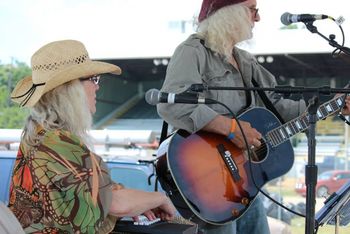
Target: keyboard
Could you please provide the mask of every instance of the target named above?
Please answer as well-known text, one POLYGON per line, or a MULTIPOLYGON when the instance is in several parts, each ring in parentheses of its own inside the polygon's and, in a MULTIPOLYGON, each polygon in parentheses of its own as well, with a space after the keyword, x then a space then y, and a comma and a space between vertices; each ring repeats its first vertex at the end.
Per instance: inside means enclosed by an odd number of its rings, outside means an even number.
POLYGON ((139 233, 150 234, 148 233, 155 234, 196 234, 198 230, 197 225, 188 224, 171 222, 163 221, 157 218, 156 220, 150 221, 144 216, 139 216, 139 222, 135 222, 130 218, 124 218, 118 221, 112 233, 136 233, 141 234, 139 233))

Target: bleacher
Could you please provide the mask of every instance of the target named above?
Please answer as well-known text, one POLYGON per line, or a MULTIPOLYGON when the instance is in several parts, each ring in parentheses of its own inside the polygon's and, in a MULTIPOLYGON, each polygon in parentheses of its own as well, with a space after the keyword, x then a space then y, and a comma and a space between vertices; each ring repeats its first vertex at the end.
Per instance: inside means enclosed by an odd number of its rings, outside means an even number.
POLYGON ((128 110, 123 110, 123 113, 117 113, 104 121, 104 123, 98 123, 99 129, 127 130, 150 130, 154 132, 159 136, 161 131, 162 125, 162 120, 157 113, 156 106, 148 105, 144 99, 139 99, 138 101, 133 103, 133 105, 128 106, 128 110))
MULTIPOLYGON (((333 135, 335 136, 327 135, 317 135, 316 138, 316 155, 318 156, 337 155, 338 152, 342 149, 344 142, 344 135, 333 135)), ((294 148, 294 152, 296 157, 301 156, 307 156, 308 154, 308 140, 305 134, 304 136, 299 136, 299 139, 297 144, 294 148)))
POLYGON ((336 117, 330 117, 324 120, 321 120, 317 122, 316 129, 317 134, 320 135, 326 136, 327 135, 335 136, 340 135, 344 136, 344 131, 345 127, 344 126, 344 122, 339 120, 339 118, 335 116, 336 117))

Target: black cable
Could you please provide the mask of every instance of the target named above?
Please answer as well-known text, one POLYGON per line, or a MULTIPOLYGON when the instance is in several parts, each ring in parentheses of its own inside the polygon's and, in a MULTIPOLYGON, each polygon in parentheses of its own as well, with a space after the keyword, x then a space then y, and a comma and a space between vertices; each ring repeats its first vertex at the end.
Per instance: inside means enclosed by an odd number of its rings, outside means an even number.
POLYGON ((222 103, 215 100, 212 101, 214 101, 218 104, 222 105, 224 107, 229 111, 232 116, 236 121, 242 134, 247 151, 248 149, 249 167, 249 172, 251 176, 253 183, 256 189, 260 192, 266 197, 279 206, 285 209, 294 214, 304 218, 306 217, 305 215, 297 212, 291 209, 280 203, 274 199, 269 195, 266 193, 257 185, 255 180, 254 177, 252 169, 252 152, 249 146, 245 135, 242 127, 239 122, 238 118, 237 117, 229 107, 222 103))
MULTIPOLYGON (((345 35, 343 29, 341 25, 338 25, 340 29, 342 36, 342 42, 341 47, 344 47, 345 41, 345 35)), ((341 54, 341 50, 338 48, 337 48, 331 53, 333 57, 336 57, 340 55, 341 54)), ((335 22, 337 21, 332 17, 327 17, 330 19, 335 22)), ((331 39, 331 40, 335 40, 333 39, 335 38, 331 39)))
MULTIPOLYGON (((330 19, 336 22, 340 29, 342 34, 343 40, 342 45, 339 45, 335 40, 335 35, 333 34, 330 35, 329 38, 325 37, 324 35, 319 32, 318 33, 317 26, 316 28, 313 24, 313 20, 312 22, 305 22, 306 28, 312 33, 316 33, 323 38, 328 41, 328 43, 332 46, 336 48, 331 54, 334 57, 338 56, 343 52, 348 55, 350 55, 350 49, 346 47, 344 47, 345 39, 344 31, 343 30, 340 24, 341 24, 341 22, 337 23, 337 21, 332 17, 328 16, 328 19, 330 19)), ((341 19, 338 20, 339 21, 341 21, 341 19)))
MULTIPOLYGON (((341 43, 341 47, 344 47, 345 41, 345 36, 344 31, 341 25, 339 24, 337 24, 339 28, 342 35, 343 42, 341 43)), ((337 48, 331 53, 334 58, 339 56, 341 53, 342 52, 340 48, 337 48)), ((328 15, 328 19, 332 20, 333 22, 337 22, 333 17, 329 16, 328 15)), ((333 34, 329 39, 333 42, 334 41, 335 37, 333 34)))

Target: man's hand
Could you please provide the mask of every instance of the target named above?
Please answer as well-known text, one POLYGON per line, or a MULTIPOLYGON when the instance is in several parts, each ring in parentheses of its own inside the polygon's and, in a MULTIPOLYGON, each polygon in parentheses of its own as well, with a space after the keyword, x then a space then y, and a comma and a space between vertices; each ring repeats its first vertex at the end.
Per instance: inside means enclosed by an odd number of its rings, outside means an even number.
MULTIPOLYGON (((260 140, 262 137, 261 133, 260 133, 254 128, 250 126, 252 125, 248 122, 243 121, 239 121, 249 146, 259 147, 261 145, 261 141, 260 140)), ((237 125, 237 127, 234 133, 235 133, 235 137, 232 140, 233 143, 238 147, 244 149, 246 148, 246 146, 243 135, 239 127, 237 125)))
MULTIPOLYGON (((230 133, 231 130, 232 120, 231 118, 225 117, 221 115, 218 115, 202 129, 209 132, 217 133, 226 136, 230 133)), ((261 145, 261 141, 262 135, 256 129, 252 127, 250 123, 245 121, 239 121, 245 136, 247 140, 248 146, 251 147, 251 146, 258 147, 261 145)), ((242 149, 245 149, 246 147, 242 132, 237 124, 234 131, 234 137, 231 141, 238 147, 242 149)))
POLYGON ((341 112, 343 115, 350 115, 350 96, 347 96, 345 100, 345 103, 343 108, 341 112))

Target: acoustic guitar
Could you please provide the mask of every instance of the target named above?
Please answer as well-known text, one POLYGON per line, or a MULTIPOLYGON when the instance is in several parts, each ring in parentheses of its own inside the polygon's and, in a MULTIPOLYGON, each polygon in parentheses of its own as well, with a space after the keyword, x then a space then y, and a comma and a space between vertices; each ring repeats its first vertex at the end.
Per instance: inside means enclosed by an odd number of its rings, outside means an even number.
MULTIPOLYGON (((267 109, 257 107, 248 110, 240 115, 238 119, 249 123, 263 135, 261 146, 252 150, 251 163, 248 157, 248 152, 237 147, 224 136, 212 133, 201 131, 191 134, 183 130, 178 130, 163 143, 163 148, 158 155, 157 172, 161 186, 169 195, 181 214, 186 218, 213 224, 224 224, 238 218, 248 209, 258 192, 257 187, 261 188, 265 184, 273 179, 281 176, 288 172, 294 163, 294 152, 289 139, 296 134, 307 129, 309 125, 309 116, 306 112, 302 115, 282 125, 276 116, 267 109)), ((340 110, 343 106, 345 94, 321 105, 317 112, 317 119, 323 119, 340 110)))

